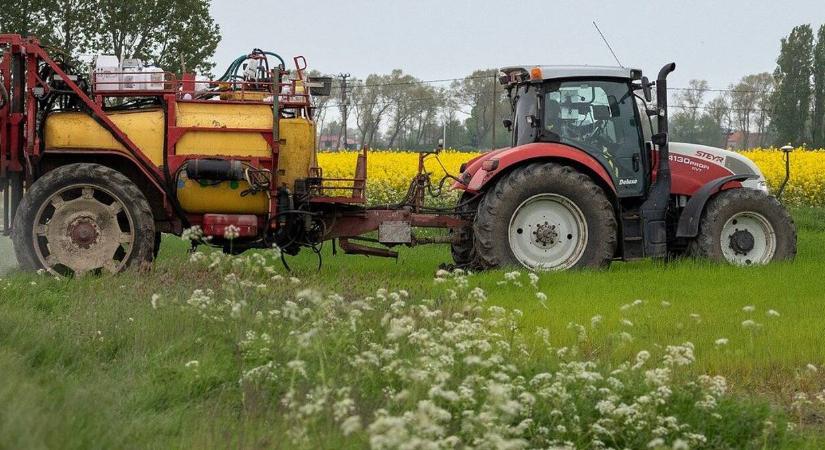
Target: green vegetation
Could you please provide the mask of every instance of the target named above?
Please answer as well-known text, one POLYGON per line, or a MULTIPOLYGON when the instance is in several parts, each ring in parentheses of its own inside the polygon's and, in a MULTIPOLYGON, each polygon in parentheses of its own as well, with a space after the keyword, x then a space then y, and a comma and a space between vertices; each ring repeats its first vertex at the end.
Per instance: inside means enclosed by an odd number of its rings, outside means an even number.
MULTIPOLYGON (((795 210, 800 236, 797 262, 757 268, 738 268, 693 262, 613 264, 610 271, 542 274, 534 287, 527 276, 499 271, 468 276, 469 287, 461 288, 461 280, 433 281, 438 263, 449 261, 444 247, 403 249, 399 261, 332 254, 327 247, 322 272, 316 272, 314 255, 304 254, 290 261, 301 284, 271 280, 255 257, 234 261, 221 258, 217 269, 207 269, 210 259, 190 264, 182 240, 167 238, 154 272, 59 281, 45 275, 10 273, 0 283, 0 448, 62 447, 66 448, 175 447, 289 447, 284 433, 305 430, 318 439, 305 445, 313 447, 362 447, 369 441, 365 431, 356 432, 342 442, 324 440, 342 435, 334 419, 321 411, 309 422, 295 407, 278 401, 288 387, 298 386, 302 396, 323 379, 336 386, 359 382, 352 396, 365 427, 377 407, 388 407, 390 415, 415 406, 408 401, 391 402, 378 388, 404 380, 375 369, 350 370, 345 358, 369 339, 388 346, 382 335, 392 328, 383 314, 415 314, 420 305, 472 318, 477 314, 467 293, 477 285, 487 294, 482 318, 491 304, 524 311, 477 332, 495 342, 490 329, 516 322, 512 343, 524 343, 525 353, 513 352, 505 356, 521 374, 557 370, 562 363, 535 332, 537 326, 548 330, 552 349, 571 348, 571 360, 593 360, 601 374, 630 361, 642 350, 652 353, 649 368, 657 365, 669 346, 692 342, 695 363, 673 370, 675 399, 666 410, 709 438, 708 445, 719 447, 821 448, 824 443, 818 421, 825 407, 816 397, 825 384, 825 348, 821 345, 823 294, 821 261, 825 260, 825 210, 795 210), (269 317, 256 320, 255 311, 282 304, 306 287, 341 294, 342 300, 309 302, 306 322, 293 329, 269 317), (731 396, 721 400, 718 407, 725 420, 714 424, 702 411, 691 412, 693 402, 687 382, 702 374, 725 376, 731 396), (396 311, 387 300, 370 299, 355 334, 346 319, 355 305, 381 288, 409 291, 409 304, 396 311), (280 378, 267 384, 238 384, 245 372, 269 360, 279 361, 280 378), (284 377, 287 361, 305 359, 308 377, 284 377), (303 350, 295 343, 299 334, 318 329, 316 343, 303 350), (767 417, 779 428, 764 441, 757 438, 767 417), (782 434, 784 418, 797 425, 795 433, 782 434), (192 299, 194 289, 214 289, 214 294, 192 299), (275 344, 260 346, 262 332, 269 332, 275 344), (231 306, 246 300, 236 318, 231 306), (159 294, 156 310, 151 305, 152 294, 159 294), (457 291, 458 299, 450 299, 449 288, 457 291), (794 398, 801 392, 810 400, 794 398)), ((573 397, 584 420, 588 420, 586 388, 573 397)), ((424 356, 425 351, 407 346, 398 353, 403 362, 424 356)), ((281 275, 286 275, 272 254, 262 258, 281 275)), ((639 393, 630 374, 623 395, 639 393)), ((623 435, 618 441, 635 448, 642 442, 623 435)), ((430 329, 443 331, 448 324, 433 318, 430 329)), ((543 421, 549 412, 535 409, 532 417, 543 421)), ((0 261, 7 261, 8 247, 0 245, 0 261)), ((413 386, 411 397, 422 396, 421 386, 413 386)))

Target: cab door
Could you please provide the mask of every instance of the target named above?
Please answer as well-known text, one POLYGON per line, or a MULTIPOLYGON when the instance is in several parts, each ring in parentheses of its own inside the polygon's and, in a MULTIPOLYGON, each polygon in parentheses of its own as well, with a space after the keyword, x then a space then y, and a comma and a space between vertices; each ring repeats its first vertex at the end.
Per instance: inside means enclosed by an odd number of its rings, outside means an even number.
POLYGON ((545 90, 544 125, 553 124, 553 130, 545 130, 543 134, 583 150, 600 161, 611 175, 619 197, 640 197, 646 192, 647 184, 643 139, 636 110, 635 100, 628 80, 597 79, 593 80, 573 80, 549 83, 545 90))

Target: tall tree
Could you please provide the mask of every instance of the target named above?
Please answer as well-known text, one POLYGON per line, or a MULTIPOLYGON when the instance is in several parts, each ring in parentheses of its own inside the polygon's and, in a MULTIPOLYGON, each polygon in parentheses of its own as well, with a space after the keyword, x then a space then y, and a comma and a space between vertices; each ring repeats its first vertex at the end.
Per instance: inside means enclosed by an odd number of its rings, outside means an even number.
POLYGON ((773 75, 767 72, 756 74, 757 81, 754 87, 757 96, 756 111, 754 119, 754 123, 757 135, 754 144, 759 147, 764 147, 773 141, 769 137, 769 133, 771 102, 771 97, 776 85, 773 75))
POLYGON ((825 147, 825 23, 818 29, 817 40, 813 53, 813 69, 814 87, 813 100, 814 102, 812 120, 812 131, 813 143, 817 148, 825 147))
MULTIPOLYGON (((476 148, 491 144, 492 133, 493 127, 501 123, 501 119, 506 116, 506 102, 504 98, 504 93, 498 84, 497 75, 497 69, 485 69, 475 71, 460 82, 454 85, 460 103, 469 108, 470 116, 465 122, 470 138, 470 144, 476 148)), ((498 133, 500 127, 496 127, 497 143, 502 140, 498 137, 504 133, 498 133)))
POLYGON ((408 74, 404 74, 402 70, 394 69, 387 78, 385 89, 384 89, 386 101, 391 102, 391 113, 388 122, 388 139, 387 146, 391 148, 397 144, 399 138, 404 131, 407 124, 416 114, 418 106, 418 100, 416 96, 420 94, 420 80, 408 74))
POLYGON ((777 144, 784 144, 788 143, 801 144, 806 140, 806 124, 810 115, 813 33, 810 25, 801 25, 793 28, 789 36, 781 40, 781 47, 774 75, 777 83, 777 87, 772 97, 772 112, 771 123, 776 132, 777 144))
POLYGON ((702 141, 708 145, 724 148, 726 144, 731 120, 731 108, 728 96, 723 93, 713 99, 707 104, 705 116, 708 119, 700 122, 705 125, 702 129, 702 141))
POLYGON ((388 112, 392 106, 386 95, 390 76, 386 75, 370 74, 363 83, 358 83, 354 80, 351 95, 351 106, 355 114, 356 124, 359 131, 361 145, 373 146, 379 133, 382 123, 386 118, 388 112))
POLYGON ((96 0, 22 0, 13 2, 0 8, 0 33, 10 33, 36 36, 45 44, 59 47, 64 53, 71 54, 87 50, 96 32, 98 23, 95 19, 96 0))
POLYGON ((676 94, 674 108, 676 111, 671 117, 671 132, 673 140, 678 140, 695 143, 699 141, 700 131, 700 125, 699 120, 702 116, 704 105, 704 98, 709 88, 706 80, 700 80, 694 79, 689 81, 688 87, 676 94))
POLYGON ((151 62, 168 71, 179 73, 184 70, 208 73, 215 65, 209 60, 220 41, 220 29, 209 14, 210 0, 132 0, 127 2, 119 0, 97 0, 101 27, 96 40, 96 47, 115 54, 121 58, 139 58, 151 62))
POLYGON ((4 4, 0 11, 0 33, 7 34, 36 35, 42 38, 46 37, 52 33, 49 29, 44 14, 47 1, 43 0, 20 0, 4 4))
POLYGON ((753 143, 751 139, 752 125, 757 115, 762 92, 766 89, 770 82, 769 74, 753 74, 744 76, 736 85, 731 85, 731 107, 736 126, 742 134, 743 139, 741 145, 742 148, 749 148, 753 143))
POLYGON ((58 47, 70 55, 87 51, 113 53, 121 59, 130 58, 139 58, 172 72, 179 73, 185 70, 206 73, 215 66, 210 60, 220 40, 220 29, 209 14, 210 0, 22 0, 11 2, 0 9, 0 32, 37 35, 44 43, 58 47))

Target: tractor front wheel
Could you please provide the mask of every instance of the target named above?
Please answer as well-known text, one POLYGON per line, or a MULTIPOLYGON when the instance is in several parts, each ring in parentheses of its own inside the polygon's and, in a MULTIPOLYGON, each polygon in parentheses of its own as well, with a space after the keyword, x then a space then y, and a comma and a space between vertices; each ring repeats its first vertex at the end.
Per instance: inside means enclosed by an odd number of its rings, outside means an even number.
POLYGON ((18 262, 22 268, 32 270, 42 269, 56 275, 71 276, 102 272, 117 273, 129 267, 152 261, 156 237, 153 217, 148 201, 134 183, 118 171, 101 165, 81 163, 62 166, 49 172, 36 181, 27 192, 15 216, 12 237, 18 262))
POLYGON ((793 220, 788 212, 776 198, 760 191, 743 188, 736 188, 722 191, 709 201, 702 216, 699 234, 691 243, 689 249, 691 255, 719 262, 726 262, 736 265, 763 265, 773 261, 790 260, 795 257, 796 251, 797 234, 793 220))
POLYGON ((516 169, 503 177, 484 196, 479 206, 473 229, 475 237, 477 258, 487 268, 520 265, 532 270, 541 271, 607 267, 614 256, 617 238, 617 227, 613 207, 602 189, 588 176, 570 167, 552 163, 533 163, 516 169))

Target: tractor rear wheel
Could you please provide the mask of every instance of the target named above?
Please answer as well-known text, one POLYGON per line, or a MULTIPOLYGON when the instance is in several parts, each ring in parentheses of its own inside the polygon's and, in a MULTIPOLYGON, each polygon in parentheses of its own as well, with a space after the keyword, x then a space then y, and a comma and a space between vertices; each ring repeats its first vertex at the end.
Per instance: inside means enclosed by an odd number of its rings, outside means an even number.
POLYGON ((720 192, 709 201, 702 216, 699 234, 691 243, 689 249, 692 256, 703 258, 719 262, 726 262, 736 265, 762 265, 773 261, 790 260, 796 256, 797 232, 792 218, 784 207, 776 198, 761 191, 744 188, 735 188, 720 192))
POLYGON ((32 270, 44 269, 55 275, 70 276, 104 272, 117 273, 128 267, 152 262, 155 243, 154 220, 148 201, 134 183, 118 171, 101 165, 81 163, 63 166, 49 172, 36 181, 27 192, 15 216, 12 237, 18 261, 22 268, 32 270))
POLYGON ((531 164, 517 168, 496 183, 481 200, 473 227, 478 259, 485 268, 520 265, 532 270, 542 271, 584 268, 600 268, 608 266, 614 256, 617 238, 617 227, 613 207, 602 189, 588 176, 570 167, 548 162, 531 164))
MULTIPOLYGON (((477 269, 481 267, 475 249, 475 241, 472 224, 461 229, 455 230, 451 230, 451 233, 458 233, 457 239, 451 243, 451 255, 456 266, 463 269, 477 269)), ((472 194, 464 194, 459 199, 456 208, 456 212, 460 214, 472 212, 476 211, 479 203, 478 199, 473 200, 472 194)))

